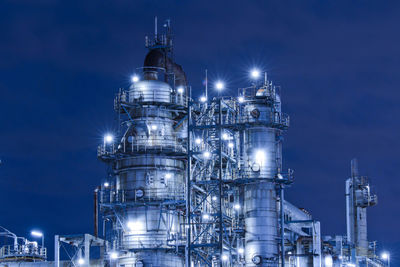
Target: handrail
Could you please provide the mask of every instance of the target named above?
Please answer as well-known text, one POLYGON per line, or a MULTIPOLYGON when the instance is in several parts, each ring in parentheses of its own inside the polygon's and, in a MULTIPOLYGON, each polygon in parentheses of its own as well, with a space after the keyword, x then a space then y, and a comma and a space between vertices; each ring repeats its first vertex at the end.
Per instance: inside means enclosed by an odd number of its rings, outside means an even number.
POLYGON ((129 190, 103 189, 100 192, 100 203, 104 204, 119 203, 138 203, 163 200, 164 201, 180 201, 184 199, 185 193, 185 189, 182 185, 174 188, 167 187, 163 188, 140 188, 129 190))
POLYGON ((0 259, 15 257, 32 257, 46 259, 47 257, 47 248, 39 246, 35 245, 37 246, 26 244, 28 245, 23 245, 17 244, 19 245, 5 245, 0 248, 0 259))

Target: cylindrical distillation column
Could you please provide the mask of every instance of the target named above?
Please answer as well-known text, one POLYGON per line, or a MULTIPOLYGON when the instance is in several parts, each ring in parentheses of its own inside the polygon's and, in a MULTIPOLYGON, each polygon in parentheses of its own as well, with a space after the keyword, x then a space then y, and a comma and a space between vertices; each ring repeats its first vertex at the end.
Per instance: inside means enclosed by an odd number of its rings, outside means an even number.
POLYGON ((279 140, 280 134, 280 129, 274 126, 276 119, 281 117, 279 96, 275 94, 275 90, 271 89, 270 86, 265 86, 258 90, 256 97, 247 101, 244 107, 244 118, 252 125, 245 130, 244 135, 244 164, 243 169, 247 177, 251 182, 245 186, 244 195, 245 233, 245 254, 246 266, 278 266, 278 232, 279 228, 278 223, 277 197, 274 179, 275 179, 281 166, 281 145, 279 140))
POLYGON ((124 156, 116 159, 114 170, 116 177, 116 192, 124 205, 114 210, 117 218, 114 223, 116 232, 120 229, 117 244, 128 253, 120 256, 119 264, 126 267, 141 266, 183 266, 183 258, 177 254, 173 247, 182 239, 180 226, 183 222, 183 218, 179 214, 177 207, 184 199, 184 186, 185 164, 182 156, 185 152, 180 131, 175 131, 174 127, 176 114, 172 109, 172 104, 177 102, 173 90, 167 83, 156 80, 145 80, 133 83, 127 96, 128 109, 130 120, 125 123, 127 127, 119 148, 124 156))

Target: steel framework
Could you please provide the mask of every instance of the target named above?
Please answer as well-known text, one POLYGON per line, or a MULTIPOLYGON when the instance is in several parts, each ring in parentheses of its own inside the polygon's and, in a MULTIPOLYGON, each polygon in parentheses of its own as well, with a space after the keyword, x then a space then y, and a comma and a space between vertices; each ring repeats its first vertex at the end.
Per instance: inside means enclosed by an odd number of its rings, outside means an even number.
MULTIPOLYGON (((272 191, 280 192, 281 214, 281 248, 284 248, 283 191, 284 186, 292 183, 293 177, 290 170, 286 173, 282 172, 280 153, 276 156, 277 165, 272 177, 257 178, 253 175, 261 170, 249 170, 249 158, 245 156, 248 149, 244 143, 245 130, 257 127, 268 129, 275 129, 278 137, 289 126, 289 120, 287 116, 280 112, 280 108, 275 110, 276 104, 276 88, 266 81, 261 87, 266 93, 256 97, 256 93, 260 86, 256 85, 240 90, 241 99, 229 97, 217 97, 205 102, 189 102, 188 109, 188 146, 187 189, 187 230, 186 265, 192 264, 202 266, 239 266, 245 264, 244 256, 245 236, 245 219, 246 215, 243 209, 245 205, 245 185, 255 185, 266 181, 272 183, 272 191), (270 107, 274 111, 263 115, 270 117, 256 120, 246 110, 249 105, 260 105, 270 107)), ((282 139, 278 138, 275 145, 279 147, 282 139)))

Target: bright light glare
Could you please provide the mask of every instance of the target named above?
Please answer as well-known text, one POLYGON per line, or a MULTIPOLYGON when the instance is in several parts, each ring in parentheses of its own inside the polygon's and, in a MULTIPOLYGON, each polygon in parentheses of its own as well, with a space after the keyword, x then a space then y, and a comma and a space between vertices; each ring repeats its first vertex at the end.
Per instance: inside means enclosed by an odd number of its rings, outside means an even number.
POLYGON ((106 134, 104 137, 104 142, 107 143, 111 143, 113 141, 114 137, 110 134, 106 134))
POLYGON ((348 263, 346 266, 349 267, 355 267, 355 264, 348 263))
POLYGON ((228 140, 229 139, 229 135, 227 133, 223 133, 222 138, 224 140, 228 140))
POLYGON ((259 164, 260 165, 261 165, 265 162, 266 156, 264 151, 262 150, 257 150, 255 154, 255 162, 259 164))
POLYGON ((158 126, 156 125, 152 125, 151 128, 153 130, 157 130, 158 126))
POLYGON ((118 257, 118 253, 116 252, 111 252, 110 254, 110 258, 113 259, 117 259, 118 257))
POLYGON ((244 254, 244 249, 242 248, 238 248, 238 253, 240 254, 244 254))
POLYGON ((166 179, 168 179, 172 178, 172 174, 171 173, 167 173, 165 176, 166 179))
POLYGON ((78 260, 78 264, 81 265, 82 265, 86 262, 85 261, 83 258, 79 258, 78 260))
POLYGON ((221 81, 217 81, 215 85, 215 86, 217 90, 221 90, 224 89, 225 86, 223 82, 221 81))
POLYGON ((250 74, 253 79, 257 79, 259 78, 261 73, 260 72, 258 69, 254 69, 252 70, 251 70, 250 74))
POLYGON ((384 252, 381 254, 381 258, 385 260, 386 260, 390 257, 389 254, 390 253, 384 252))
POLYGON ((203 214, 202 218, 205 220, 209 220, 210 219, 210 215, 206 213, 207 214, 203 214))
POLYGON ((203 103, 207 101, 207 98, 205 96, 201 96, 203 97, 200 97, 200 102, 204 102, 203 103))
POLYGON ((244 101, 244 97, 243 96, 239 96, 238 99, 239 103, 243 103, 244 101))
POLYGON ((196 138, 195 141, 195 143, 199 145, 200 143, 201 145, 201 139, 200 138, 196 138))
POLYGON ((43 233, 38 231, 31 231, 31 235, 37 237, 43 237, 43 233))
POLYGON ((206 151, 204 152, 203 153, 203 157, 207 159, 211 157, 211 153, 207 151, 206 151))
POLYGON ((277 176, 279 179, 283 179, 283 177, 281 173, 278 173, 277 176))
POLYGON ((131 80, 134 84, 135 83, 139 81, 139 76, 135 75, 134 74, 131 78, 131 80))
POLYGON ((107 187, 105 188, 109 187, 109 183, 107 182, 106 181, 103 185, 105 186, 103 187, 107 187))
POLYGON ((331 267, 333 266, 333 262, 332 257, 331 255, 326 255, 324 259, 325 265, 327 267, 331 267))
POLYGON ((236 210, 240 210, 241 207, 240 204, 235 204, 233 208, 236 210))
POLYGON ((218 200, 217 196, 213 196, 212 199, 213 201, 217 201, 218 200))
POLYGON ((184 89, 181 85, 180 87, 178 87, 177 91, 179 94, 183 94, 184 93, 184 89))
POLYGON ((230 258, 227 256, 229 255, 223 254, 221 258, 223 262, 224 261, 226 261, 230 258))
POLYGON ((144 226, 143 228, 143 223, 139 221, 130 221, 127 223, 127 227, 128 227, 130 231, 139 231, 143 230, 144 226))
POLYGON ((231 141, 228 145, 229 148, 233 148, 234 146, 234 145, 231 141))

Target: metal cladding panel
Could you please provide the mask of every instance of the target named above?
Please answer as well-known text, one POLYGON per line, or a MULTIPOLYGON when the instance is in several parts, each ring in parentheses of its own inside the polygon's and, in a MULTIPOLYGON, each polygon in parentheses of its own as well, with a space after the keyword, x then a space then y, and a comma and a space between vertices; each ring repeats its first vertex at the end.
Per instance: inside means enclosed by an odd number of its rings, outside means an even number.
POLYGON ((273 183, 265 182, 246 186, 244 195, 245 228, 245 241, 246 239, 245 250, 246 266, 277 266, 278 248, 277 240, 278 236, 278 227, 276 199, 276 192, 273 183), (254 262, 254 257, 261 256, 261 264, 257 265, 254 262))
POLYGON ((246 104, 244 108, 244 112, 246 120, 246 121, 251 122, 260 122, 267 123, 272 122, 274 118, 273 111, 273 107, 265 104, 246 104))
POLYGON ((182 267, 184 264, 182 258, 177 255, 172 253, 168 253, 161 251, 151 251, 147 252, 132 253, 126 257, 119 259, 119 266, 130 267, 148 267, 146 266, 153 267, 182 267))
POLYGON ((129 102, 133 102, 137 101, 144 102, 149 102, 170 103, 171 101, 171 96, 172 88, 166 83, 161 81, 155 80, 144 80, 134 83, 131 87, 129 93, 129 102))
POLYGON ((247 130, 246 139, 246 152, 245 163, 247 166, 247 173, 250 178, 274 178, 277 172, 277 153, 278 146, 276 140, 276 136, 275 129, 273 129, 262 127, 258 127, 247 130))
POLYGON ((165 211, 161 213, 159 208, 150 206, 148 207, 140 207, 133 209, 127 209, 125 216, 125 223, 128 227, 124 233, 122 240, 122 247, 125 249, 137 249, 144 248, 148 249, 153 248, 157 249, 162 248, 169 248, 167 241, 180 230, 179 219, 173 211, 165 211), (129 228, 129 223, 131 223, 131 227, 129 228))
POLYGON ((175 199, 183 199, 184 185, 184 165, 182 161, 158 156, 147 155, 140 157, 126 159, 119 162, 119 166, 116 185, 118 191, 124 191, 127 198, 130 199, 136 199, 135 190, 142 189, 144 193, 144 198, 159 199, 169 199, 172 197, 175 199))
POLYGON ((357 255, 362 256, 367 256, 368 254, 368 248, 367 229, 367 212, 366 208, 357 207, 357 233, 356 231, 357 239, 356 249, 357 251, 357 255))

